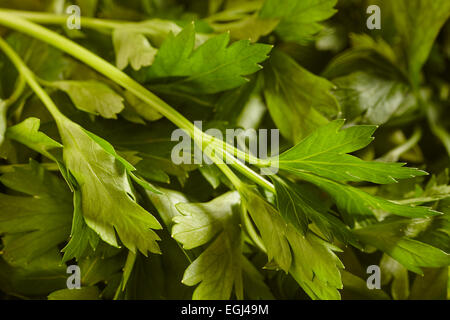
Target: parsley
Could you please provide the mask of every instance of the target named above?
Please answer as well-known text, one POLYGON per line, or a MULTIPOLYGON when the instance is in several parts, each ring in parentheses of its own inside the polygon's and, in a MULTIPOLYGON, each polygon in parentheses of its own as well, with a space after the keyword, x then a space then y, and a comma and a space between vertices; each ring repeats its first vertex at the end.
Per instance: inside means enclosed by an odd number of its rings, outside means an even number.
POLYGON ((448 285, 450 218, 448 87, 445 70, 448 65, 448 0, 382 1, 383 30, 361 32, 365 23, 346 19, 366 11, 361 4, 332 0, 285 0, 207 1, 194 5, 181 0, 168 2, 132 0, 126 5, 117 1, 71 1, 82 8, 81 31, 67 28, 67 16, 54 13, 55 8, 43 2, 20 12, 13 1, 1 2, 0 20, 0 296, 59 299, 292 299, 300 297, 314 299, 368 299, 448 298, 448 285), (223 141, 205 129, 216 128, 219 132, 241 127, 245 129, 280 129, 280 148, 268 157, 251 152, 252 138, 238 148, 230 141, 223 141), (193 160, 201 150, 211 162, 174 164, 171 155, 177 143, 170 136, 179 128, 194 141, 186 157, 193 160), (383 289, 376 292, 366 287, 368 262, 381 266, 383 289), (64 263, 81 267, 81 290, 67 290, 64 263), (280 169, 270 176, 263 176, 269 167, 280 169), (195 120, 203 120, 205 131, 194 125, 195 120))

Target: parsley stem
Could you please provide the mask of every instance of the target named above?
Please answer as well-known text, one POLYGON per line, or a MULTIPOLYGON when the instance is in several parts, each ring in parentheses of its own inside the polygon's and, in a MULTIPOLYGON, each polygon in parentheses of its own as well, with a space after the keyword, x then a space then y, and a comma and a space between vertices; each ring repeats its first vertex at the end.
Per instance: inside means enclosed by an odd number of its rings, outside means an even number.
POLYGON ((17 83, 13 92, 9 98, 4 101, 3 107, 6 109, 17 101, 21 96, 25 88, 26 84, 24 77, 20 74, 19 75, 17 81, 17 83))
POLYGON ((215 150, 204 149, 207 155, 215 164, 225 175, 231 182, 236 188, 240 192, 244 186, 242 182, 232 170, 226 165, 222 159, 215 154, 215 150))
POLYGON ((176 125, 192 134, 194 133, 194 125, 184 117, 177 111, 126 74, 105 60, 85 48, 55 32, 13 14, 0 10, 0 24, 24 33, 47 43, 73 56, 128 90, 162 114, 176 125))
POLYGON ((33 73, 26 65, 23 61, 18 55, 9 45, 4 39, 0 37, 0 48, 11 61, 28 84, 45 105, 50 113, 54 117, 57 122, 65 117, 59 110, 52 100, 44 90, 39 84, 36 79, 33 73))
MULTIPOLYGON (((204 133, 180 113, 154 94, 148 90, 125 73, 118 69, 113 65, 85 48, 59 34, 37 24, 24 19, 8 10, 0 9, 0 24, 31 36, 45 42, 74 57, 123 87, 148 104, 180 128, 185 130, 193 139, 199 135, 205 139, 210 141, 216 139, 204 133)), ((3 41, 3 45, 19 69, 23 74, 29 84, 38 96, 42 98, 44 103, 55 118, 63 116, 50 98, 40 86, 32 73, 12 49, 3 41)), ((273 185, 258 174, 239 161, 231 157, 234 161, 231 165, 253 181, 269 191, 274 192, 273 185)), ((245 159, 249 159, 249 155, 243 156, 241 151, 225 143, 225 150, 231 150, 245 159)), ((223 164, 222 168, 227 165, 223 164)))
POLYGON ((237 170, 242 174, 256 183, 268 191, 272 193, 275 193, 275 188, 272 183, 260 176, 239 160, 234 157, 230 154, 225 151, 223 151, 226 156, 227 161, 231 166, 237 170))
POLYGON ((213 141, 212 142, 215 146, 232 154, 238 158, 245 161, 255 165, 263 167, 267 167, 270 166, 270 161, 268 160, 259 159, 259 158, 253 156, 252 154, 244 152, 233 146, 232 146, 226 142, 219 139, 215 137, 213 137, 213 141))
POLYGON ((267 250, 261 238, 256 230, 254 225, 249 216, 247 208, 246 209, 245 204, 241 209, 241 220, 244 226, 250 240, 252 241, 255 246, 259 248, 262 252, 267 253, 267 250))
MULTIPOLYGON (((69 15, 47 13, 27 11, 14 10, 2 9, 1 11, 38 23, 45 24, 55 25, 59 25, 66 24, 68 19, 69 15)), ((114 29, 122 26, 127 23, 135 23, 132 21, 126 21, 116 20, 102 19, 80 16, 81 25, 84 27, 96 29, 102 28, 103 29, 114 29)))

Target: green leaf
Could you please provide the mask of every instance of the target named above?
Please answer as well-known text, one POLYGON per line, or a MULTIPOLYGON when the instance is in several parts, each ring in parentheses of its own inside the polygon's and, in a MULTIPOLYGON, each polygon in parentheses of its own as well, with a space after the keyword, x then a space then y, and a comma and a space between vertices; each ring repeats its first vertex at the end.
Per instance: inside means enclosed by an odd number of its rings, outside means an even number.
POLYGON ((428 57, 434 42, 441 28, 450 16, 450 3, 445 0, 430 1, 420 0, 402 0, 388 2, 388 5, 392 8, 396 29, 406 55, 407 63, 411 81, 417 86, 420 80, 419 77, 421 69, 428 57))
MULTIPOLYGON (((73 227, 71 241, 65 249, 67 253, 64 259, 82 256, 90 243, 91 247, 95 248, 97 240, 88 227, 92 229, 105 241, 114 246, 118 246, 115 233, 116 231, 126 247, 133 251, 137 249, 147 255, 147 251, 160 252, 156 241, 160 238, 149 228, 160 229, 159 222, 150 214, 137 204, 134 198, 129 177, 152 191, 157 192, 152 186, 131 173, 134 167, 114 152, 114 148, 104 140, 86 131, 76 124, 63 117, 65 120, 60 123, 60 131, 64 144, 64 161, 68 171, 75 178, 75 205, 76 209, 74 218, 76 222, 73 227), (86 225, 78 214, 80 206, 86 225), (123 212, 123 215, 115 214, 115 212, 123 212), (75 234, 75 229, 83 233, 75 234)), ((35 133, 39 133, 36 128, 35 133)))
POLYGON ((446 149, 447 153, 450 158, 450 132, 446 128, 443 122, 445 115, 444 111, 441 111, 437 106, 432 103, 428 103, 427 112, 428 122, 431 129, 434 135, 440 140, 442 144, 446 149))
POLYGON ((353 226, 355 221, 363 223, 373 221, 382 218, 390 214, 407 217, 418 218, 437 215, 441 213, 426 207, 405 205, 401 205, 391 201, 378 197, 369 194, 360 189, 308 173, 297 172, 296 175, 303 180, 307 181, 317 186, 327 192, 334 200, 344 220, 348 225, 353 226))
POLYGON ((225 10, 208 17, 206 20, 216 33, 230 32, 230 34, 233 39, 248 40, 255 42, 261 37, 271 33, 279 23, 279 19, 264 19, 259 16, 259 11, 262 5, 261 1, 251 1, 243 2, 229 2, 225 10))
POLYGON ((343 288, 340 271, 345 267, 333 251, 339 251, 339 249, 324 241, 320 238, 311 233, 307 233, 304 238, 289 225, 287 235, 293 254, 293 258, 290 273, 305 291, 312 299, 329 299, 336 300, 340 299, 340 294, 338 290, 343 288), (305 261, 305 257, 308 257, 308 262, 305 261))
POLYGON ((337 289, 342 288, 339 269, 344 267, 333 251, 339 250, 330 244, 322 240, 309 231, 304 237, 290 224, 284 221, 280 214, 268 203, 246 187, 245 196, 246 205, 252 218, 261 234, 262 239, 266 247, 269 263, 273 259, 278 266, 283 270, 290 273, 308 295, 313 299, 339 299, 340 295, 337 289), (303 258, 308 256, 308 262, 303 258))
POLYGON ((392 118, 397 111, 417 104, 408 80, 403 70, 399 68, 399 59, 393 49, 384 41, 380 38, 376 40, 365 34, 351 34, 351 38, 353 47, 334 58, 323 73, 325 77, 330 78, 337 87, 335 93, 342 107, 345 117, 350 120, 361 118, 361 122, 372 124, 383 124, 392 118))
POLYGON ((252 44, 248 41, 243 40, 235 42, 229 46, 230 37, 228 33, 212 37, 194 51, 195 37, 194 25, 189 25, 176 36, 171 36, 164 42, 159 51, 152 66, 140 74, 144 74, 144 81, 173 77, 182 78, 171 83, 171 87, 177 89, 194 93, 203 93, 210 94, 235 88, 247 82, 245 76, 253 73, 261 69, 259 63, 267 59, 267 54, 271 51, 271 46, 263 44, 252 44))
POLYGON ((274 299, 273 293, 271 291, 264 281, 265 279, 261 274, 249 260, 242 254, 241 266, 243 270, 243 284, 245 289, 245 293, 248 298, 256 300, 256 299, 267 300, 274 299))
POLYGON ((382 290, 372 290, 368 289, 366 280, 364 280, 357 276, 343 269, 341 272, 344 289, 342 293, 343 299, 348 300, 390 300, 390 296, 382 290))
POLYGON ((372 141, 372 134, 375 130, 375 126, 355 126, 340 130, 345 121, 341 120, 336 120, 318 129, 289 150, 280 155, 278 159, 271 165, 277 165, 283 170, 289 171, 294 174, 307 172, 316 174, 331 179, 342 182, 351 181, 367 181, 380 184, 384 184, 396 182, 400 179, 410 178, 427 174, 426 172, 413 168, 405 168, 403 163, 389 163, 373 161, 364 161, 347 153, 353 152, 364 147, 372 141))
POLYGON ((428 268, 424 269, 424 275, 416 275, 411 290, 410 300, 448 300, 447 293, 447 284, 449 280, 448 273, 449 267, 445 267, 443 268, 428 268))
POLYGON ((280 268, 286 272, 288 272, 292 262, 292 258, 289 244, 285 236, 287 232, 287 223, 282 219, 280 214, 268 203, 254 192, 248 191, 244 195, 247 209, 261 234, 261 237, 267 251, 268 260, 270 263, 273 259, 280 268))
POLYGON ((312 221, 326 237, 328 241, 332 242, 334 237, 336 237, 346 244, 352 243, 355 246, 359 246, 358 241, 345 224, 335 216, 330 213, 322 198, 311 190, 311 186, 295 184, 285 179, 275 176, 272 177, 276 191, 277 199, 277 206, 285 221, 291 224, 303 235, 307 234, 309 222, 312 221))
POLYGON ((386 285, 391 283, 391 293, 394 300, 404 300, 408 299, 410 293, 409 282, 408 270, 404 267, 398 262, 389 256, 384 254, 381 260, 380 265, 382 285, 386 285))
POLYGON ((99 300, 100 293, 98 288, 94 286, 89 287, 83 287, 79 289, 63 289, 53 292, 48 296, 48 300, 99 300))
MULTIPOLYGON (((414 184, 414 189, 405 194, 401 195, 403 199, 396 200, 397 203, 404 204, 414 204, 418 205, 420 204, 434 202, 445 199, 450 198, 450 181, 448 173, 448 169, 438 175, 432 175, 423 189, 419 184, 414 184)), ((386 192, 390 192, 390 190, 386 190, 386 192)))
POLYGON ((260 13, 260 17, 265 18, 277 18, 281 20, 275 31, 284 41, 291 41, 304 44, 310 41, 321 31, 323 27, 320 23, 334 15, 338 11, 333 8, 337 4, 337 0, 287 0, 282 2, 275 0, 266 0, 260 13))
POLYGON ((82 286, 90 286, 101 283, 107 282, 114 275, 118 273, 122 274, 128 250, 121 250, 108 245, 103 242, 98 246, 97 250, 79 261, 79 265, 81 273, 81 282, 82 286))
POLYGON ((354 72, 347 76, 334 79, 333 81, 339 88, 336 92, 343 109, 348 117, 352 119, 362 114, 362 121, 371 124, 382 124, 388 121, 402 105, 403 102, 409 97, 410 89, 407 84, 391 79, 382 78, 375 75, 363 72, 354 72))
POLYGON ((116 54, 116 64, 119 69, 123 70, 130 64, 134 70, 138 70, 144 67, 150 66, 153 62, 156 54, 158 50, 152 47, 145 35, 137 32, 130 31, 125 28, 120 28, 113 31, 113 41, 116 54))
POLYGON ((78 261, 83 257, 89 253, 89 247, 93 250, 96 249, 100 239, 96 233, 92 229, 88 227, 83 216, 81 205, 81 195, 79 190, 75 190, 73 199, 74 205, 74 210, 72 222, 72 227, 70 235, 70 239, 66 246, 61 250, 64 254, 62 261, 66 262, 74 258, 78 261))
POLYGON ((446 252, 450 252, 450 209, 449 200, 445 200, 443 205, 438 207, 444 214, 439 216, 433 217, 427 229, 422 232, 417 238, 417 240, 424 242, 440 249, 446 252), (445 206, 445 202, 447 203, 445 206))
POLYGON ((128 103, 133 110, 144 119, 148 121, 155 121, 161 119, 163 116, 147 104, 142 101, 136 97, 136 96, 131 93, 127 91, 124 92, 124 97, 125 97, 128 103))
POLYGON ((65 185, 63 181, 47 171, 36 162, 31 161, 28 167, 16 167, 13 172, 4 174, 0 178, 0 182, 9 188, 27 195, 28 196, 16 196, 4 194, 0 194, 0 234, 5 234, 2 238, 4 246, 3 251, 3 258, 14 266, 26 266, 50 250, 54 250, 57 246, 68 238, 72 212, 72 207, 70 191, 65 185))
POLYGON ((6 262, 3 258, 0 258, 0 286, 3 292, 20 297, 28 296, 33 297, 46 296, 53 291, 66 288, 67 275, 65 266, 61 265, 61 260, 57 248, 53 248, 48 251, 25 266, 13 267, 6 262))
POLYGON ((339 106, 335 98, 330 92, 334 85, 326 79, 316 76, 300 66, 290 57, 276 49, 272 54, 268 64, 264 72, 264 80, 265 85, 264 94, 268 108, 272 118, 279 129, 282 135, 294 143, 299 141, 318 127, 327 123, 329 118, 336 116, 339 111, 339 106))
POLYGON ((63 146, 43 133, 39 131, 40 125, 40 120, 36 118, 29 118, 14 126, 8 128, 6 132, 6 136, 10 139, 14 140, 21 143, 34 150, 44 155, 48 158, 54 160, 57 158, 49 152, 54 149, 62 148, 63 146))
POLYGON ((176 205, 180 203, 186 203, 190 200, 182 193, 177 191, 161 188, 162 194, 158 194, 152 193, 147 192, 148 197, 152 202, 156 209, 159 213, 164 223, 170 231, 174 223, 174 218, 181 214, 176 208, 176 205))
POLYGON ((177 216, 173 219, 175 223, 172 229, 172 236, 178 241, 182 243, 185 249, 192 249, 213 241, 204 252, 187 268, 182 283, 191 286, 199 284, 193 295, 193 299, 229 299, 234 286, 236 295, 239 300, 243 298, 241 259, 241 241, 239 223, 240 198, 238 192, 231 192, 223 195, 207 203, 180 203, 176 206, 182 215, 177 216))
POLYGON ((348 49, 337 56, 329 63, 323 72, 321 76, 332 79, 344 76, 358 71, 368 73, 381 78, 390 79, 408 83, 407 77, 404 72, 400 67, 400 59, 392 47, 383 40, 379 38, 375 39, 366 34, 350 34, 352 48, 348 49))
POLYGON ((133 167, 125 160, 116 154, 113 147, 102 139, 86 131, 82 127, 63 117, 64 120, 60 120, 59 127, 64 147, 64 161, 68 171, 73 177, 76 182, 75 188, 81 192, 81 206, 84 218, 88 226, 98 233, 103 240, 113 246, 118 246, 116 231, 124 245, 134 253, 138 248, 145 256, 147 251, 159 253, 159 249, 156 240, 160 239, 151 229, 161 229, 159 222, 136 202, 128 175, 133 167))
POLYGON ((70 97, 76 107, 80 110, 91 113, 95 115, 100 115, 105 118, 109 118, 116 119, 118 114, 124 109, 123 98, 108 86, 104 83, 95 80, 81 81, 70 80, 72 81, 60 81, 52 82, 51 85, 67 93, 70 97))
POLYGON ((375 247, 384 252, 399 262, 410 271, 420 274, 423 274, 421 267, 442 267, 450 265, 450 255, 439 249, 432 246, 410 238, 417 228, 421 228, 424 222, 422 219, 413 220, 405 219, 399 220, 387 221, 371 225, 367 227, 355 230, 356 235, 360 238, 362 242, 375 247))
MULTIPOLYGON (((63 53, 49 45, 20 33, 12 33, 7 39, 7 41, 12 48, 23 58, 27 65, 38 77, 47 81, 55 81, 60 79, 64 70, 66 69, 68 64, 64 57, 63 53)), ((14 80, 9 84, 14 86, 14 80)), ((12 64, 10 68, 14 68, 12 64)))

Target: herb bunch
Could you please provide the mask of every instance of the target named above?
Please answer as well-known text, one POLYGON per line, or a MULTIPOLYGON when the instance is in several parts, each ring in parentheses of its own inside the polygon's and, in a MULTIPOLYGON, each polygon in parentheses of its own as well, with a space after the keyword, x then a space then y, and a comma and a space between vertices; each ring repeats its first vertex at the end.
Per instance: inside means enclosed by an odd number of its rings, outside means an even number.
POLYGON ((450 291, 450 190, 448 170, 450 165, 449 96, 449 2, 444 0, 377 1, 382 13, 382 30, 365 30, 367 1, 307 0, 131 1, 21 1, 0 0, 0 237, 0 289, 4 297, 64 299, 447 299, 450 291), (263 158, 211 135, 193 125, 201 119, 207 128, 279 129, 282 137, 279 156, 263 158), (210 160, 211 164, 175 164, 170 157, 176 142, 171 140, 173 130, 182 128, 210 160), (81 7, 81 30, 70 29, 60 3, 81 7), (77 264, 81 271, 81 290, 66 289, 66 266, 77 264), (366 284, 368 266, 380 266, 382 289, 369 290, 366 284), (260 174, 269 167, 280 168, 275 175, 260 174))

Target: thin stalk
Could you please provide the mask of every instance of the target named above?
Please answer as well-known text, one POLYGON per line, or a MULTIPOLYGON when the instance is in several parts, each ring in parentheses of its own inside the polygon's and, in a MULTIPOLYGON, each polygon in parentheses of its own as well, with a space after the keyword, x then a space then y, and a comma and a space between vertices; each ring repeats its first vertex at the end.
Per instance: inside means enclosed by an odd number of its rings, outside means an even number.
POLYGON ((54 118, 58 122, 65 116, 61 113, 57 107, 48 95, 42 88, 37 81, 33 73, 26 65, 18 55, 8 44, 4 39, 0 37, 0 48, 11 61, 17 69, 24 79, 40 99, 54 118))
MULTIPOLYGON (((223 163, 223 156, 219 157, 215 154, 215 150, 211 150, 206 147, 205 152, 216 164, 216 165, 232 183, 241 194, 245 186, 242 182, 236 175, 227 165, 223 163)), ((244 227, 247 232, 247 234, 254 244, 257 247, 261 250, 266 253, 267 252, 262 240, 256 231, 253 224, 250 219, 248 215, 247 210, 244 204, 241 208, 241 221, 244 227)))
POLYGON ((261 167, 269 167, 270 165, 270 161, 268 160, 260 159, 256 157, 249 153, 247 153, 239 149, 232 146, 226 142, 215 137, 211 137, 213 138, 212 143, 218 148, 232 154, 238 158, 245 161, 251 163, 249 164, 254 164, 261 167))
POLYGON ((26 83, 24 78, 20 73, 18 77, 17 83, 13 92, 9 98, 4 101, 2 107, 6 109, 10 106, 12 105, 19 99, 25 89, 26 83))
POLYGON ((0 9, 0 24, 24 33, 40 40, 46 42, 59 49, 78 59, 130 91, 163 115, 179 127, 193 134, 194 125, 191 123, 178 112, 158 97, 146 89, 126 74, 105 60, 94 54, 90 51, 53 31, 9 13, 9 14, 0 9))
POLYGON ((246 209, 245 204, 241 209, 241 221, 242 221, 248 236, 255 246, 259 248, 262 252, 267 253, 267 250, 261 238, 256 230, 254 225, 249 216, 247 208, 246 209))
POLYGON ((224 157, 220 157, 216 154, 216 150, 212 150, 209 148, 205 148, 204 152, 215 164, 224 174, 231 182, 236 188, 240 192, 244 186, 242 182, 232 170, 224 163, 223 158, 224 157))
MULTIPOLYGON (((18 15, 11 13, 11 11, 0 9, 0 24, 24 33, 45 42, 78 59, 121 86, 125 88, 164 116, 180 128, 184 130, 194 139, 199 135, 206 140, 211 142, 214 138, 204 133, 177 111, 126 74, 118 69, 110 63, 74 42, 48 29, 22 18, 18 15)), ((18 64, 23 71, 30 85, 30 80, 34 87, 33 89, 43 100, 57 116, 61 116, 60 112, 45 92, 39 85, 35 79, 33 73, 22 63, 18 64)), ((270 191, 273 192, 273 186, 266 180, 237 160, 232 162, 232 166, 244 174, 253 181, 270 191)), ((226 144, 226 150, 232 150, 236 153, 242 156, 241 151, 237 151, 233 146, 226 144)), ((14 54, 19 60, 21 62, 20 58, 14 54)))
POLYGON ((229 164, 238 171, 242 174, 262 187, 268 191, 272 193, 275 193, 275 189, 274 185, 264 178, 258 174, 257 174, 243 163, 230 154, 225 151, 224 152, 226 155, 227 163, 229 164))
MULTIPOLYGON (((69 15, 65 15, 48 13, 27 11, 14 10, 2 9, 1 11, 38 23, 42 24, 57 25, 62 25, 66 24, 69 17, 69 15)), ((80 19, 81 24, 83 27, 95 29, 114 29, 122 26, 128 23, 133 23, 135 22, 118 20, 100 19, 94 18, 81 16, 80 19)))
POLYGON ((3 144, 7 127, 7 114, 9 107, 15 103, 21 96, 25 88, 25 81, 22 75, 19 75, 18 80, 17 78, 17 83, 13 92, 9 98, 5 100, 0 100, 0 145, 3 144))

